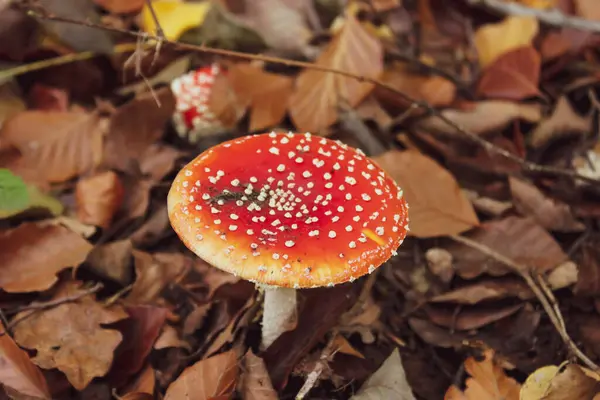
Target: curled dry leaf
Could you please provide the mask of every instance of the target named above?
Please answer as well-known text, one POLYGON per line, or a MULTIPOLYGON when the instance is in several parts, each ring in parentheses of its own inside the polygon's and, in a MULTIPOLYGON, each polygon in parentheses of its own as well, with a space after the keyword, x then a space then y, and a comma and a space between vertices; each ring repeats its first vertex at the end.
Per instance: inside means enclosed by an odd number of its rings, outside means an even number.
POLYGON ((168 388, 165 395, 165 400, 207 400, 222 396, 227 399, 233 392, 236 386, 239 369, 236 351, 232 350, 200 361, 185 369, 181 374, 168 388))
POLYGON ((446 170, 432 159, 415 151, 390 151, 374 158, 397 182, 403 188, 407 201, 410 205, 410 233, 421 238, 458 234, 479 225, 479 221, 471 204, 462 192, 453 176, 446 170))
MULTIPOLYGON (((470 108, 462 110, 458 109, 448 109, 441 111, 442 115, 467 131, 479 135, 483 135, 503 129, 515 120, 522 120, 531 123, 535 123, 540 121, 542 117, 540 105, 534 104, 522 104, 499 100, 489 100, 475 103, 470 108)), ((461 134, 453 128, 435 116, 429 116, 416 122, 413 127, 419 129, 429 132, 461 138, 461 134)))
POLYGON ((0 383, 4 386, 12 389, 21 395, 28 396, 38 399, 46 399, 50 400, 52 398, 45 378, 37 366, 32 363, 27 352, 20 348, 2 326, 0 338, 0 383))
MULTIPOLYGON (((523 267, 541 273, 549 272, 568 258, 560 246, 551 235, 531 218, 523 218, 512 216, 499 220, 491 221, 481 225, 479 229, 468 235, 472 239, 506 257, 523 267)), ((503 275, 509 272, 506 266, 478 250, 462 244, 454 244, 446 248, 454 255, 454 266, 457 274, 466 279, 471 279, 485 273, 496 276, 503 275)))
POLYGON ((175 163, 182 153, 173 147, 159 143, 154 143, 144 153, 140 160, 140 172, 145 175, 149 176, 154 182, 158 182, 174 169, 175 163))
POLYGON ((487 279, 471 284, 466 285, 440 295, 433 297, 430 301, 434 303, 443 303, 448 302, 467 305, 473 305, 484 301, 497 300, 514 297, 524 300, 534 298, 533 294, 525 282, 521 278, 508 277, 504 278, 487 279))
POLYGON ((105 171, 79 180, 75 188, 76 208, 77 216, 80 221, 84 223, 101 227, 105 229, 110 226, 113 217, 121 205, 124 193, 124 188, 118 175, 112 171, 105 171))
POLYGON ((252 352, 252 350, 248 350, 243 359, 244 367, 244 372, 241 379, 241 386, 240 391, 242 395, 242 398, 249 400, 276 400, 279 398, 276 391, 274 389, 263 360, 252 352))
POLYGON ((50 182, 62 182, 89 171, 98 165, 102 159, 102 141, 106 128, 106 121, 96 113, 71 112, 24 111, 9 119, 0 130, 0 140, 18 149, 21 155, 17 172, 21 168, 29 168, 35 170, 38 179, 50 182))
POLYGON ((543 192, 533 185, 517 178, 509 177, 509 184, 515 207, 522 215, 531 217, 538 223, 547 230, 563 232, 579 232, 585 229, 585 225, 574 217, 569 206, 562 202, 546 197, 543 192))
POLYGON ((356 394, 349 399, 352 400, 368 400, 387 399, 410 400, 415 400, 412 390, 407 380, 398 349, 396 348, 373 375, 364 383, 356 394))
MULTIPOLYGON (((138 399, 134 396, 136 395, 138 396, 143 393, 150 395, 154 393, 156 384, 155 371, 148 363, 136 377, 134 381, 130 382, 126 387, 124 391, 126 392, 125 396, 119 400, 127 399, 127 396, 131 396, 130 400, 138 399)), ((140 397, 140 399, 145 399, 144 397, 140 397)), ((152 395, 150 399, 154 399, 152 395)))
POLYGON ((93 246, 83 238, 63 226, 38 223, 25 223, 16 228, 0 231, 0 287, 7 292, 23 292, 42 291, 51 287, 57 280, 56 274, 64 269, 77 266, 84 261, 93 246))
POLYGON ((289 99, 291 95, 292 91, 293 82, 292 78, 282 75, 266 72, 261 68, 248 63, 240 63, 230 67, 228 71, 228 77, 235 92, 242 102, 249 104, 250 110, 250 116, 249 131, 256 131, 268 128, 278 124, 284 119, 289 99))
POLYGON ((136 278, 131 291, 126 299, 135 303, 152 303, 159 295, 162 291, 164 287, 173 281, 185 271, 186 264, 191 261, 181 254, 169 253, 157 253, 153 255, 142 251, 133 250, 134 262, 134 266, 136 274, 136 278))
POLYGON ((173 326, 169 325, 164 325, 162 331, 159 336, 156 340, 153 347, 156 350, 171 348, 184 348, 189 351, 193 351, 190 345, 179 337, 179 332, 173 326))
POLYGON ((539 25, 537 19, 533 17, 510 16, 498 23, 484 25, 475 32, 474 41, 479 57, 479 64, 484 68, 491 64, 502 55, 519 47, 531 45, 533 40, 538 33, 539 25))
POLYGON ((597 374, 582 367, 575 364, 570 364, 563 368, 555 366, 546 366, 537 370, 528 377, 521 390, 520 396, 520 400, 552 400, 591 399, 600 392, 600 385, 597 374))
POLYGON ((132 253, 133 247, 130 239, 126 239, 95 246, 87 258, 86 263, 86 267, 100 276, 108 278, 113 280, 124 286, 128 285, 132 279, 132 253))
MULTIPOLYGON (((347 103, 353 108, 370 93, 373 88, 373 84, 359 81, 337 74, 310 69, 306 69, 298 77, 295 91, 290 99, 289 111, 292 119, 297 128, 302 131, 317 132, 337 121, 339 106, 347 103)), ((346 19, 343 26, 315 62, 319 67, 335 69, 350 72, 368 78, 376 78, 383 71, 382 46, 378 39, 370 35, 354 17, 349 15, 346 19)))
MULTIPOLYGON (((127 318, 127 314, 118 306, 105 307, 96 301, 93 295, 89 294, 74 301, 64 303, 49 309, 23 311, 14 317, 20 320, 14 330, 15 340, 20 346, 38 351, 33 359, 34 363, 45 369, 57 368, 64 373, 71 384, 78 390, 82 390, 96 377, 104 376, 109 370, 112 363, 114 351, 122 340, 122 334, 115 330, 105 329, 100 325, 109 324, 127 318)), ((54 295, 53 300, 76 296, 82 289, 74 282, 65 282, 54 295)))
POLYGON ((494 351, 489 349, 484 352, 484 359, 479 361, 473 357, 469 357, 464 363, 465 370, 470 376, 466 381, 466 388, 463 393, 456 386, 452 385, 447 392, 444 398, 446 400, 519 400, 520 384, 506 375, 502 368, 494 363, 494 351))
POLYGON ((438 325, 446 327, 453 330, 464 331, 469 331, 474 329, 478 329, 487 325, 505 318, 514 314, 522 308, 522 304, 502 306, 495 306, 485 307, 480 305, 476 307, 466 308, 461 308, 459 313, 454 309, 444 309, 432 307, 427 308, 426 312, 431 321, 438 325))
POLYGON ((518 101, 530 97, 536 96, 540 94, 538 87, 541 69, 541 58, 536 49, 531 46, 525 46, 510 51, 502 55, 486 68, 477 85, 477 93, 483 97, 518 101))

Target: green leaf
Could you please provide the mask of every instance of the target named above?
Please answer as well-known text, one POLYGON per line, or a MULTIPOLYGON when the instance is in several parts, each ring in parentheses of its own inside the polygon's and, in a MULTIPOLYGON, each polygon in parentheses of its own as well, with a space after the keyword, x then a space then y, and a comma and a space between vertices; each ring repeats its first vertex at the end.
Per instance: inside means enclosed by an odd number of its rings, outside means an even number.
POLYGON ((2 168, 0 171, 0 211, 12 211, 24 209, 29 205, 30 200, 28 188, 24 181, 19 177, 15 175, 8 169, 2 168))

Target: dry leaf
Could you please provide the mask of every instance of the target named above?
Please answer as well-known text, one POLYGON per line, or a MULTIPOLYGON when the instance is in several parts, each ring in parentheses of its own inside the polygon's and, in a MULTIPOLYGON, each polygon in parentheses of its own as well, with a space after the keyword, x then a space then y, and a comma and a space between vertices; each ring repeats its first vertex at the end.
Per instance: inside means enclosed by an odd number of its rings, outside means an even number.
POLYGON ((598 3, 594 0, 574 0, 576 10, 577 14, 583 18, 596 21, 600 21, 600 11, 598 7, 598 3))
POLYGON ((22 395, 34 397, 36 399, 52 399, 47 383, 41 371, 31 361, 28 354, 20 348, 2 326, 0 338, 0 382, 2 385, 10 388, 22 395))
POLYGON ((407 380, 398 349, 396 347, 390 355, 373 375, 364 383, 356 394, 349 399, 352 400, 372 400, 387 399, 410 400, 415 400, 412 390, 407 380))
POLYGON ((537 400, 542 399, 544 395, 547 391, 553 378, 556 376, 560 369, 558 366, 552 365, 548 365, 538 369, 529 375, 520 390, 520 400, 537 400))
POLYGON ((236 352, 232 350, 197 362, 184 370, 181 374, 167 389, 164 400, 208 400, 220 396, 224 399, 229 398, 235 389, 238 377, 238 362, 236 352))
MULTIPOLYGON (((237 94, 228 77, 224 74, 218 74, 215 78, 210 91, 207 107, 219 122, 217 129, 233 129, 237 123, 243 116, 247 107, 247 103, 242 100, 237 94)), ((210 134, 215 132, 209 128, 204 131, 202 129, 199 134, 210 134)))
MULTIPOLYGON (((153 0, 152 6, 166 39, 171 40, 177 40, 186 31, 193 28, 199 27, 203 22, 212 5, 210 1, 198 2, 190 2, 166 0, 153 0)), ((154 17, 146 1, 142 11, 142 24, 144 31, 156 35, 156 26, 154 17)))
POLYGON ((94 2, 101 7, 112 13, 118 14, 131 13, 140 11, 145 4, 145 0, 94 0, 94 2))
POLYGON ((121 204, 123 198, 124 190, 123 186, 118 175, 112 171, 106 171, 78 180, 75 190, 75 195, 77 208, 76 210, 78 219, 82 222, 86 224, 98 226, 105 229, 109 227, 114 216, 121 204))
MULTIPOLYGON (((561 247, 547 231, 530 218, 521 218, 512 216, 499 220, 491 221, 481 225, 478 229, 468 235, 473 240, 512 260, 519 265, 525 268, 530 268, 539 273, 549 272, 568 258, 561 247)), ((476 249, 458 243, 447 247, 454 257, 454 266, 457 274, 466 279, 471 279, 485 273, 495 276, 504 275, 509 272, 506 266, 476 249)))
POLYGON ((496 99, 514 100, 516 101, 535 96, 540 94, 538 87, 541 69, 541 58, 538 52, 531 46, 526 46, 515 49, 505 53, 499 57, 491 64, 486 68, 477 85, 477 93, 481 96, 496 99))
POLYGON ((248 63, 239 63, 230 67, 228 71, 228 77, 235 92, 242 102, 250 105, 250 118, 249 131, 257 131, 277 125, 284 119, 289 99, 292 93, 293 80, 289 77, 264 71, 263 69, 248 63))
POLYGON ((243 399, 248 400, 278 400, 279 398, 271 383, 270 379, 263 360, 252 352, 250 349, 245 355, 243 360, 244 364, 244 372, 241 379, 241 386, 240 391, 243 399))
MULTIPOLYGON (((125 391, 127 394, 119 400, 127 399, 132 400, 138 399, 134 395, 138 396, 143 393, 150 395, 154 394, 156 382, 155 375, 155 370, 148 363, 145 368, 139 373, 134 381, 127 385, 127 387, 125 391), (130 395, 130 398, 126 397, 130 395)), ((152 395, 149 399, 155 399, 152 395)), ((138 400, 145 399, 145 398, 142 397, 138 400)))
POLYGON ((453 385, 448 391, 443 399, 448 400, 519 400, 519 395, 520 385, 512 378, 508 377, 500 367, 494 364, 494 354, 493 350, 489 349, 484 352, 484 360, 478 361, 473 357, 469 357, 464 363, 465 370, 470 376, 466 381, 466 388, 463 393, 453 385))
POLYGON ((509 184, 515 207, 522 215, 531 217, 538 223, 547 230, 563 232, 579 232, 585 230, 585 225, 574 217, 569 206, 562 202, 549 198, 540 190, 536 187, 522 180, 513 177, 509 177, 509 184))
POLYGON ((133 252, 136 278, 130 293, 127 297, 128 300, 135 303, 152 303, 159 295, 165 286, 176 279, 176 278, 185 271, 185 267, 189 260, 181 254, 161 253, 157 253, 153 255, 135 249, 133 252))
POLYGON ((448 302, 469 305, 473 305, 485 301, 498 300, 512 297, 516 297, 522 300, 527 300, 533 298, 533 294, 527 285, 522 279, 513 277, 487 279, 463 286, 434 297, 429 300, 434 303, 444 303, 448 302))
POLYGON ((84 261, 93 246, 77 234, 62 226, 38 223, 25 223, 14 229, 0 231, 0 287, 8 292, 23 292, 42 291, 51 287, 57 280, 56 274, 64 269, 77 266, 84 261))
POLYGON ((149 176, 154 182, 158 182, 165 177, 168 173, 172 171, 178 158, 182 156, 181 152, 173 147, 159 143, 155 143, 150 146, 143 154, 140 160, 140 172, 145 175, 149 176))
POLYGON ((124 286, 128 285, 132 279, 132 253, 133 247, 130 239, 126 239, 105 244, 97 245, 90 253, 86 261, 86 267, 100 276, 108 278, 113 280, 124 286))
MULTIPOLYGON (((118 306, 105 307, 96 301, 93 295, 86 295, 73 302, 69 302, 44 310, 25 311, 16 315, 15 319, 21 319, 14 329, 15 340, 21 347, 38 350, 33 362, 45 369, 57 368, 64 373, 71 384, 78 390, 82 390, 96 377, 104 376, 111 367, 114 351, 122 340, 122 335, 119 331, 101 328, 101 324, 109 324, 127 318, 127 314, 118 306)), ((54 300, 77 295, 81 290, 75 282, 67 282, 55 293, 54 300)))
POLYGON ((410 234, 422 238, 448 235, 461 233, 478 225, 479 221, 471 204, 463 193, 452 175, 432 159, 415 151, 389 151, 373 159, 394 178, 403 190, 410 208, 410 234))
MULTIPOLYGON (((467 110, 451 109, 442 110, 441 114, 467 131, 478 135, 482 135, 503 129, 515 120, 523 120, 530 123, 535 123, 540 121, 542 117, 540 106, 536 104, 522 104, 499 100, 490 100, 474 103, 473 108, 467 110)), ((462 137, 460 133, 446 123, 442 121, 436 116, 431 116, 420 120, 413 124, 415 128, 430 132, 448 135, 455 137, 462 137)))
POLYGON ((173 326, 169 325, 164 325, 159 337, 156 340, 153 347, 155 350, 159 350, 169 348, 184 348, 188 350, 188 351, 192 351, 191 346, 186 341, 182 340, 179 336, 179 332, 173 326))
MULTIPOLYGON (((600 382, 585 372, 583 368, 574 364, 569 364, 562 370, 557 372, 550 382, 545 394, 540 400, 556 400, 587 399, 592 400, 593 397, 600 392, 600 382)), ((530 400, 523 397, 521 400, 530 400)))
POLYGON ((510 16, 498 23, 484 25, 475 32, 474 41, 479 57, 479 63, 483 69, 493 63, 497 58, 506 53, 519 47, 531 45, 533 40, 538 33, 539 25, 537 19, 533 17, 510 16))
POLYGON ((0 131, 0 140, 18 149, 22 156, 20 164, 25 167, 35 170, 38 179, 50 182, 62 182, 89 171, 98 165, 102 158, 102 139, 106 128, 104 120, 95 113, 67 112, 24 111, 15 115, 4 124, 0 131))
POLYGON ((459 313, 455 310, 436 308, 438 307, 428 307, 425 310, 430 320, 435 324, 446 327, 454 331, 469 331, 481 328, 494 322, 498 321, 514 314, 520 310, 523 306, 522 304, 516 304, 505 306, 487 306, 480 305, 473 307, 462 307, 459 313))
MULTIPOLYGON (((327 127, 336 121, 338 117, 338 107, 346 103, 353 107, 366 97, 373 88, 373 84, 359 81, 336 74, 309 69, 305 69, 298 77, 295 91, 290 99, 289 111, 292 119, 297 128, 302 131, 317 132, 327 127)), ((324 68, 330 68, 350 72, 368 78, 377 78, 383 70, 382 46, 379 40, 369 34, 353 16, 347 16, 342 28, 328 45, 316 61, 317 65, 324 68)))
POLYGON ((340 353, 354 356, 360 358, 365 359, 364 355, 354 348, 348 341, 345 337, 339 334, 334 338, 333 345, 334 353, 340 353))

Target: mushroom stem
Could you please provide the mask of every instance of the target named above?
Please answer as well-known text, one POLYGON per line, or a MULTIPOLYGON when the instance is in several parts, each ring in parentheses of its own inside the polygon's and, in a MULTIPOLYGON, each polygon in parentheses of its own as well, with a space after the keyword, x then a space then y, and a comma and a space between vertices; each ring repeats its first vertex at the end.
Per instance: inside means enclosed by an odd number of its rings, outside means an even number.
POLYGON ((296 293, 296 289, 277 287, 264 287, 264 305, 262 327, 262 348, 266 349, 283 333, 294 328, 296 324, 296 308, 297 302, 296 293))

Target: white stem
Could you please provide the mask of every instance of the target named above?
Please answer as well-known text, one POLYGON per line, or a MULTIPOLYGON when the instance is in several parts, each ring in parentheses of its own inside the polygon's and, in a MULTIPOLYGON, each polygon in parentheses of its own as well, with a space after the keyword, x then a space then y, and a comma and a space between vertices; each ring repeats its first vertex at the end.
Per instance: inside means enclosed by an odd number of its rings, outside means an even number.
POLYGON ((296 308, 297 302, 295 289, 275 287, 266 287, 264 291, 264 306, 262 326, 262 348, 266 349, 283 333, 294 328, 296 323, 296 308))

